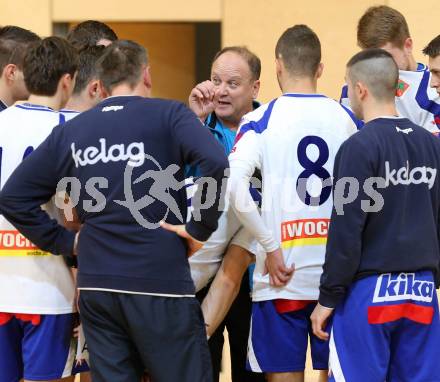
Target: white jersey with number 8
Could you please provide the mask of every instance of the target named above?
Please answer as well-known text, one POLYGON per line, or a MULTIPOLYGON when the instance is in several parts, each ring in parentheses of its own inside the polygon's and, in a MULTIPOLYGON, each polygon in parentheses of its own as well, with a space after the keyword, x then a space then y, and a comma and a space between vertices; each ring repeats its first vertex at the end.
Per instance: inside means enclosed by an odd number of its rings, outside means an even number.
POLYGON ((319 281, 324 260, 327 235, 332 206, 331 188, 334 159, 341 144, 357 130, 353 116, 337 102, 322 95, 314 94, 286 94, 245 116, 240 127, 235 147, 229 157, 231 170, 231 188, 235 188, 235 179, 241 178, 240 191, 245 190, 246 180, 253 174, 255 169, 260 169, 262 177, 262 194, 261 217, 256 209, 246 203, 249 208, 240 208, 239 199, 246 199, 242 192, 232 192, 235 196, 231 200, 238 216, 244 225, 260 242, 257 249, 257 260, 254 278, 253 301, 260 301, 276 299, 307 300, 317 300, 319 292, 319 281), (295 265, 295 273, 287 285, 281 288, 270 287, 269 275, 264 275, 264 264, 267 252, 281 246, 286 266, 295 265))

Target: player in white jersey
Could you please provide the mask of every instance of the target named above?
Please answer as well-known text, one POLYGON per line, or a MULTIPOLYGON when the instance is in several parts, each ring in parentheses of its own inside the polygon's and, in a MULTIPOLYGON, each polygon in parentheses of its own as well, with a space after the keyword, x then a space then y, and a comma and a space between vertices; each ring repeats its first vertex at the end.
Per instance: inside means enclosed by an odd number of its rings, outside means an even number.
MULTIPOLYGON (((256 243, 252 235, 243 227, 232 208, 225 204, 224 211, 219 219, 217 229, 197 252, 189 258, 190 269, 196 292, 200 292, 209 285, 207 292, 203 297, 201 306, 204 317, 208 338, 215 333, 229 311, 240 290, 240 286, 245 273, 249 266, 255 262, 254 254, 256 247, 256 243)), ((192 177, 186 179, 188 203, 190 203, 196 189, 192 177)), ((187 217, 191 216, 192 209, 189 205, 187 217)))
MULTIPOLYGON (((76 349, 72 340, 75 305, 75 288, 72 275, 66 263, 73 260, 43 252, 20 234, 4 217, 0 217, 0 380, 14 382, 23 381, 57 381, 62 379, 73 380, 71 376, 76 349)), ((24 73, 26 85, 31 94, 27 103, 10 107, 0 114, 0 126, 2 130, 0 141, 0 168, 1 186, 3 186, 15 168, 41 143, 45 140, 55 126, 62 122, 62 116, 57 111, 66 103, 72 92, 77 64, 77 53, 65 40, 55 37, 51 37, 43 40, 28 51, 24 60, 24 73)), ((48 202, 47 208, 53 217, 57 218, 57 211, 52 204, 48 202)))
POLYGON ((40 39, 35 33, 17 26, 5 26, 0 29, 0 111, 1 111, 12 105, 17 101, 21 100, 25 100, 29 97, 29 93, 25 85, 23 75, 23 62, 25 53, 31 44, 39 41, 40 39))
MULTIPOLYGON (((425 48, 422 52, 429 57, 429 65, 431 73, 431 81, 430 86, 436 90, 440 98, 440 35, 439 35, 431 41, 425 48)), ((438 114, 440 114, 440 110, 439 110, 438 114)), ((440 109, 440 105, 439 108, 440 109)))
MULTIPOLYGON (((255 250, 254 241, 253 237, 243 228, 241 223, 236 216, 233 210, 226 205, 224 211, 219 220, 217 229, 204 244, 203 247, 190 257, 190 262, 191 274, 197 292, 205 287, 213 280, 221 266, 225 253, 232 244, 244 249, 251 253, 255 250)), ((195 193, 196 187, 191 177, 186 180, 187 186, 187 197, 190 204, 192 198, 195 193)), ((192 207, 188 207, 188 217, 191 217, 192 207)), ((237 280, 236 286, 239 286, 240 280, 237 280)), ((249 259, 247 259, 247 263, 246 269, 249 264, 249 259)), ((246 257, 244 253, 240 257, 246 257)), ((232 302, 228 300, 228 305, 232 302)), ((208 321, 211 326, 211 320, 208 321)))
MULTIPOLYGON (((358 22, 357 33, 358 44, 362 49, 379 48, 386 50, 392 55, 399 68, 399 81, 396 93, 396 105, 399 115, 406 117, 418 125, 437 135, 440 133, 440 96, 434 89, 430 88, 430 72, 426 66, 415 61, 413 54, 413 42, 410 36, 408 25, 403 15, 399 11, 384 5, 371 7, 367 10, 358 22)), ((341 104, 349 106, 347 91, 348 86, 344 85, 341 96, 341 104)))
POLYGON ((314 368, 322 370, 320 377, 323 382, 327 379, 328 357, 328 345, 313 335, 311 329, 310 316, 319 294, 319 281, 323 266, 328 226, 332 207, 331 190, 331 177, 335 155, 343 141, 357 130, 351 115, 336 101, 316 93, 317 81, 323 71, 320 42, 315 33, 305 25, 296 25, 283 33, 276 46, 276 58, 277 76, 283 95, 244 117, 237 138, 237 142, 230 156, 230 202, 241 222, 258 239, 256 267, 254 275, 253 307, 248 356, 249 367, 253 370, 267 373, 268 381, 303 381, 308 338, 310 337, 313 363, 314 368), (249 179, 257 168, 262 173, 262 195, 261 216, 252 200, 248 188, 249 179))

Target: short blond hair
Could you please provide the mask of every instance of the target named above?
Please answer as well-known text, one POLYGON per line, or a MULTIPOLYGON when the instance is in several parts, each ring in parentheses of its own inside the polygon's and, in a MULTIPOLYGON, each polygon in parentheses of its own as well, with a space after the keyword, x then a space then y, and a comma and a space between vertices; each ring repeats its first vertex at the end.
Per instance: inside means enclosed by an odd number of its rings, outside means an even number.
POLYGON ((357 30, 357 38, 358 44, 362 49, 379 48, 388 43, 392 43, 396 47, 402 48, 406 39, 410 37, 409 28, 404 16, 397 10, 387 6, 383 5, 379 6, 370 7, 359 20, 357 30))

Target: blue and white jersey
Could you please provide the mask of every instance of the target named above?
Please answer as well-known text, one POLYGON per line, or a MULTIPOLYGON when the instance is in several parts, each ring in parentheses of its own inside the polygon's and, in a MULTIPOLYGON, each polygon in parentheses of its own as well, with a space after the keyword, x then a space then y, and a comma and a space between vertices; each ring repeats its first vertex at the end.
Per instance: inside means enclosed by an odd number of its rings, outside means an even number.
MULTIPOLYGON (((440 96, 435 89, 430 87, 430 78, 431 74, 426 66, 419 63, 416 71, 409 71, 399 70, 399 78, 398 87, 396 91, 396 107, 400 116, 405 117, 414 123, 437 135, 440 133, 440 96)), ((343 87, 340 101, 343 106, 350 107, 348 96, 347 84, 343 87)))
POLYGON ((61 119, 65 118, 64 119, 64 122, 67 122, 75 117, 81 113, 77 111, 69 109, 62 109, 58 112, 61 114, 61 119))
MULTIPOLYGON (((74 285, 72 276, 62 257, 52 255, 39 249, 14 228, 1 214, 0 217, 0 312, 44 314, 60 314, 71 313, 74 309, 74 285)), ((61 115, 48 107, 33 105, 26 103, 10 107, 0 113, 0 188, 2 188, 16 167, 44 141, 51 132, 54 127, 62 122, 61 115)), ((52 212, 52 217, 56 216, 56 210, 50 202, 47 206, 48 212, 52 212)), ((45 172, 44 167, 40 171, 45 172)))
POLYGON ((314 300, 318 298, 319 279, 322 272, 328 228, 332 205, 331 190, 333 165, 335 156, 341 144, 358 129, 351 115, 337 102, 322 95, 314 94, 285 94, 279 98, 246 115, 243 120, 238 134, 236 144, 229 157, 231 173, 229 181, 231 206, 245 227, 259 242, 256 251, 256 267, 254 275, 254 301, 259 301, 275 299, 314 300), (267 252, 282 248, 285 262, 288 267, 295 263, 296 270, 294 276, 284 288, 270 287, 268 274, 264 275, 264 264, 267 252), (257 168, 262 172, 262 202, 260 215, 248 191, 249 179, 257 168))

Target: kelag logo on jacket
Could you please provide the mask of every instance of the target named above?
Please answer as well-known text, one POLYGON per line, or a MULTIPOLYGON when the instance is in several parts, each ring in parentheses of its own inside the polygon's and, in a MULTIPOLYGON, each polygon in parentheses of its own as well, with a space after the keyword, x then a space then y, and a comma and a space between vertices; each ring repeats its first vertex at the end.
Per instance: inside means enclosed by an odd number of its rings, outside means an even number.
POLYGON ((390 169, 390 162, 386 161, 385 164, 385 187, 388 187, 390 184, 395 185, 401 184, 402 185, 419 184, 424 183, 428 184, 429 190, 433 187, 436 177, 437 169, 424 166, 422 167, 416 167, 411 169, 407 161, 407 166, 396 169, 390 169))
POLYGON ((104 163, 113 162, 124 161, 128 160, 128 164, 131 166, 136 167, 143 165, 145 158, 144 146, 143 142, 133 142, 126 147, 125 144, 115 144, 107 148, 107 143, 105 138, 99 138, 100 147, 91 146, 87 147, 83 150, 80 149, 76 150, 75 143, 71 143, 72 156, 76 167, 91 165, 95 164, 100 161, 104 163))

